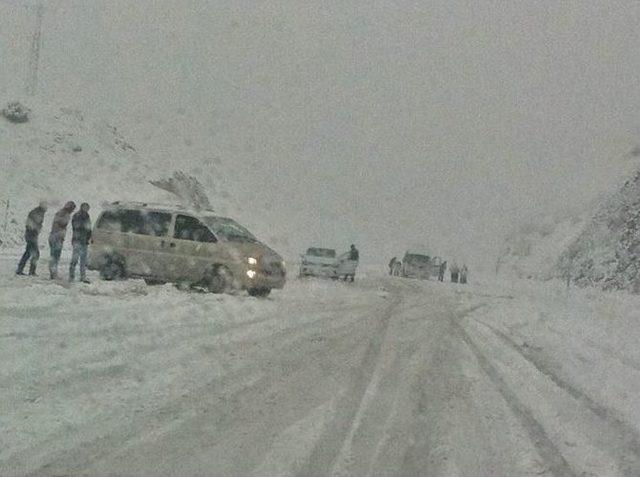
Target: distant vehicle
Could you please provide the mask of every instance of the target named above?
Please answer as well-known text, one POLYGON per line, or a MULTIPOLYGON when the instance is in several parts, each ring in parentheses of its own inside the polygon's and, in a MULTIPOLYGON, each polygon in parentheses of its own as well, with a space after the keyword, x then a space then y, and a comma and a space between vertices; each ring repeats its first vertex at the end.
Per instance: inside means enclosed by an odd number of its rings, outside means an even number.
POLYGON ((307 249, 306 253, 301 256, 300 271, 299 273, 300 277, 317 277, 338 279, 338 273, 339 262, 334 249, 312 247, 307 249))
POLYGON ((422 279, 426 280, 435 277, 437 280, 442 262, 441 257, 432 257, 423 254, 412 252, 406 252, 403 259, 400 273, 401 277, 422 279))
POLYGON ((100 272, 101 278, 108 280, 129 277, 142 277, 148 282, 165 282, 184 283, 203 288, 214 293, 221 293, 233 289, 246 289, 251 296, 267 296, 272 289, 282 288, 286 280, 285 263, 279 255, 257 239, 245 228, 232 219, 215 215, 213 211, 201 210, 189 210, 182 207, 141 203, 123 203, 115 202, 107 207, 96 221, 90 245, 89 268, 100 272))
POLYGON ((301 257, 299 276, 302 278, 307 277, 316 277, 347 280, 354 281, 358 262, 357 260, 351 260, 349 251, 337 257, 334 249, 311 247, 301 257))

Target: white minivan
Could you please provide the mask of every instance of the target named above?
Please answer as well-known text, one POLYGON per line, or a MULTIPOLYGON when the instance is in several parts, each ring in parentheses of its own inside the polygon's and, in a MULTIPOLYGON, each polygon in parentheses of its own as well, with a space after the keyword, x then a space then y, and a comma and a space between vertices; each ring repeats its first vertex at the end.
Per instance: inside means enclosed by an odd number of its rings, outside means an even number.
POLYGON ((126 203, 114 202, 105 208, 95 224, 90 244, 89 269, 98 270, 103 279, 110 280, 128 277, 142 277, 148 282, 165 282, 186 283, 217 293, 233 289, 246 289, 251 296, 267 296, 272 289, 282 289, 286 280, 285 263, 279 255, 257 239, 245 228, 230 218, 221 217, 208 210, 191 210, 177 206, 171 206, 142 203, 126 203))

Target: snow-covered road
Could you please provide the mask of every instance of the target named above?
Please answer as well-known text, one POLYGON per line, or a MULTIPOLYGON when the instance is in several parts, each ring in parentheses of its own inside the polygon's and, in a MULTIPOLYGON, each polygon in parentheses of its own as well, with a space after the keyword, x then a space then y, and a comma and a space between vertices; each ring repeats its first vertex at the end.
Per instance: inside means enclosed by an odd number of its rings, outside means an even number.
POLYGON ((138 281, 66 286, 46 280, 13 277, 14 258, 3 257, 0 268, 0 475, 589 475, 640 475, 640 366, 638 301, 543 288, 465 287, 371 276, 352 285, 318 281, 293 281, 267 300, 179 291, 170 285, 149 287, 138 281))

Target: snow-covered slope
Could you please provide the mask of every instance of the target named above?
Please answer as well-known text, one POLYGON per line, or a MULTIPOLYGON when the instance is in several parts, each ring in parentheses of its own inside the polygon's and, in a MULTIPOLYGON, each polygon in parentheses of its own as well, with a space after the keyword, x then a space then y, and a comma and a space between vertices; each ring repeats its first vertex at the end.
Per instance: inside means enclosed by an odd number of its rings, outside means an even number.
MULTIPOLYGON (((32 110, 27 123, 14 123, 0 116, 0 140, 4 152, 1 158, 0 193, 1 220, 0 225, 1 246, 11 247, 21 243, 25 216, 39 201, 46 201, 50 209, 46 219, 50 219, 56 209, 68 200, 91 203, 95 217, 103 203, 118 200, 178 202, 178 198, 151 185, 148 181, 169 178, 175 173, 170 157, 157 159, 153 154, 140 154, 119 129, 105 120, 88 115, 79 110, 32 101, 27 106, 32 110)), ((222 214, 235 214, 239 209, 231 195, 215 185, 215 170, 211 167, 206 171, 200 170, 197 178, 206 180, 204 189, 214 208, 222 214)), ((45 231, 50 222, 45 220, 45 231)))
POLYGON ((614 182, 594 185, 595 198, 579 206, 558 213, 525 218, 515 232, 511 233, 504 242, 503 248, 496 262, 496 272, 505 277, 542 279, 561 278, 565 281, 570 275, 573 281, 581 285, 601 285, 607 288, 634 289, 636 280, 640 273, 634 257, 638 255, 636 248, 640 246, 639 234, 636 223, 640 217, 640 173, 638 167, 640 148, 635 147, 628 153, 612 160, 612 167, 620 177, 614 182))
POLYGON ((640 171, 617 191, 604 201, 586 228, 562 255, 559 265, 560 272, 564 274, 580 285, 597 285, 607 289, 624 289, 636 292, 640 290, 640 171))
POLYGON ((503 250, 496 263, 496 270, 501 276, 520 278, 531 278, 544 280, 557 276, 557 268, 558 258, 585 227, 589 217, 588 212, 575 212, 558 215, 530 218, 505 240, 503 250))
POLYGON ((89 202, 96 210, 104 201, 141 199, 149 201, 149 196, 164 194, 145 182, 153 173, 151 165, 145 162, 115 127, 102 120, 85 116, 81 111, 44 104, 28 104, 32 111, 29 122, 17 124, 0 117, 0 140, 4 151, 1 158, 0 197, 3 212, 0 236, 4 246, 10 246, 20 242, 26 215, 41 199, 48 203, 50 210, 47 218, 51 217, 56 208, 66 201, 89 202))

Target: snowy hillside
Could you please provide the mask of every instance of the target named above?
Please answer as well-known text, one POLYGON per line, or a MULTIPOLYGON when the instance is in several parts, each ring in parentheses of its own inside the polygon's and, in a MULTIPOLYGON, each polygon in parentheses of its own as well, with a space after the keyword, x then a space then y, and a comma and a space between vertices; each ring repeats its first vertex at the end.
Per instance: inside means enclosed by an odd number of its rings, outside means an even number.
POLYGON ((576 212, 552 216, 547 216, 529 219, 505 240, 503 249, 496 263, 496 272, 505 277, 518 278, 532 278, 542 280, 550 279, 557 275, 557 267, 558 259, 571 242, 575 240, 584 228, 589 218, 588 212, 576 212))
POLYGON ((638 172, 615 193, 606 199, 586 228, 562 255, 559 264, 560 272, 580 285, 597 285, 607 289, 622 289, 639 292, 638 284, 640 279, 640 265, 639 261, 640 241, 640 172, 638 172))
POLYGON ((152 167, 137 154, 135 149, 115 127, 104 121, 84 115, 81 111, 44 104, 30 105, 31 113, 28 123, 15 124, 0 116, 0 141, 3 145, 2 166, 3 173, 0 177, 0 201, 3 211, 0 239, 5 247, 21 243, 25 216, 41 200, 46 200, 52 210, 46 215, 50 218, 53 210, 66 201, 89 202, 96 210, 104 201, 123 200, 149 200, 152 196, 159 197, 165 194, 145 182, 154 175, 152 167))
POLYGON ((507 278, 530 278, 544 280, 555 278, 566 279, 569 272, 576 283, 583 285, 602 283, 608 288, 620 288, 629 289, 636 273, 630 259, 635 242, 635 223, 640 213, 640 182, 638 168, 640 148, 634 147, 627 153, 612 159, 611 166, 613 179, 599 181, 593 185, 593 199, 585 201, 579 206, 561 208, 558 213, 533 215, 525 218, 515 230, 504 240, 502 249, 496 261, 495 273, 507 278))
MULTIPOLYGON (((22 243, 24 222, 27 212, 42 200, 48 202, 50 210, 45 220, 45 231, 55 210, 68 200, 91 203, 95 217, 102 203, 117 200, 157 201, 168 203, 180 202, 179 198, 152 185, 148 182, 171 178, 176 173, 171 156, 159 157, 152 153, 139 153, 137 149, 118 128, 104 120, 75 109, 39 103, 32 101, 27 106, 31 111, 28 122, 14 123, 0 116, 0 140, 6 153, 2 157, 0 184, 0 240, 3 247, 12 247, 22 243)), ((241 215, 237 201, 226 191, 222 173, 216 173, 213 163, 210 167, 195 168, 189 172, 195 173, 214 210, 222 214, 241 215)), ((173 158, 182 156, 179 147, 173 146, 173 158)), ((172 137, 167 132, 165 142, 172 143, 172 137)), ((258 227, 257 233, 265 232, 265 228, 258 227)))

